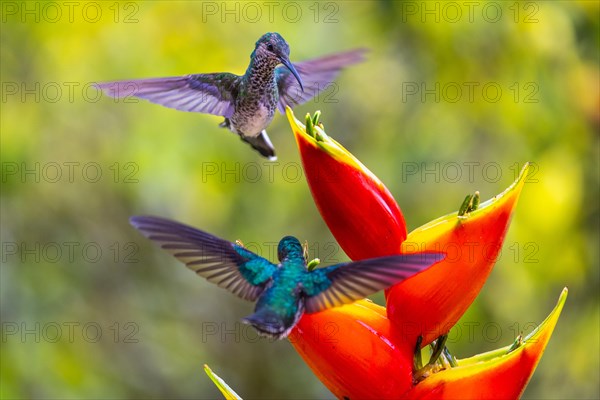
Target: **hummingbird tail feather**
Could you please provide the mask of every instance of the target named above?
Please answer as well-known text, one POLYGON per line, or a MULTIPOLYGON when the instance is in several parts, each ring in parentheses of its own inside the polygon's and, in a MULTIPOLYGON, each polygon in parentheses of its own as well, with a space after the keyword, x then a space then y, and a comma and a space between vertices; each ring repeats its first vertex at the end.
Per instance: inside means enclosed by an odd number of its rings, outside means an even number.
POLYGON ((271 308, 258 306, 254 313, 242 319, 242 322, 252 325, 257 331, 259 335, 266 337, 277 339, 282 339, 288 336, 290 332, 295 326, 304 313, 304 304, 300 302, 294 314, 283 315, 279 312, 275 311, 271 308))
POLYGON ((294 327, 287 327, 280 323, 268 322, 263 321, 256 313, 242 319, 242 322, 248 324, 252 325, 256 330, 260 336, 266 337, 274 339, 281 339, 287 337, 290 331, 294 327))
POLYGON ((263 130, 258 136, 254 137, 240 135, 241 139, 246 142, 263 156, 269 159, 269 161, 273 161, 277 160, 275 153, 274 147, 269 138, 265 130, 263 130))

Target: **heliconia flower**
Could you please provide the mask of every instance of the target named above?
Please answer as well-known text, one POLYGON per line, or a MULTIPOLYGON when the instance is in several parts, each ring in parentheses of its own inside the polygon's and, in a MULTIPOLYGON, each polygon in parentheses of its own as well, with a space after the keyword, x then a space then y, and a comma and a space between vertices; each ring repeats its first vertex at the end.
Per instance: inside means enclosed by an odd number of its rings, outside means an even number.
POLYGON ((397 254, 401 244, 406 238, 406 225, 401 210, 391 194, 381 181, 358 160, 337 142, 327 136, 318 122, 318 112, 314 121, 307 117, 308 128, 297 120, 288 106, 286 113, 299 147, 306 178, 316 204, 324 220, 337 241, 352 260, 358 260, 373 257, 372 247, 377 249, 377 256, 397 254))
POLYGON ((416 338, 423 335, 422 346, 426 345, 441 335, 446 334, 464 313, 476 297, 492 269, 503 242, 513 211, 526 179, 529 166, 525 165, 518 178, 505 192, 482 204, 476 209, 459 217, 457 212, 437 219, 413 231, 407 238, 404 218, 396 202, 380 180, 349 152, 325 133, 321 126, 316 126, 311 118, 307 117, 307 125, 299 123, 289 108, 286 113, 296 139, 311 192, 320 213, 343 250, 352 259, 370 258, 393 254, 421 252, 434 250, 448 253, 445 260, 389 289, 386 293, 387 307, 390 318, 410 341, 416 343, 416 338))
POLYGON ((306 126, 295 119, 289 108, 287 114, 299 148, 307 180, 314 199, 323 218, 345 252, 353 259, 374 257, 392 254, 432 251, 446 253, 446 259, 391 288, 386 293, 387 309, 363 302, 304 316, 290 335, 292 344, 323 383, 339 398, 428 398, 462 398, 466 397, 485 398, 493 392, 516 397, 524 388, 542 354, 566 297, 566 290, 551 317, 524 343, 511 350, 503 349, 457 362, 458 366, 445 365, 441 371, 428 370, 430 375, 416 375, 413 365, 414 350, 418 342, 423 346, 449 331, 475 299, 492 269, 500 250, 515 206, 526 179, 528 168, 526 164, 517 180, 503 193, 480 205, 478 193, 456 213, 439 218, 417 229, 406 237, 404 220, 398 206, 382 183, 363 165, 337 142, 327 136, 318 122, 318 113, 313 120, 307 115, 306 126), (493 388, 500 381, 499 377, 512 380, 505 392, 493 388), (337 341, 328 340, 335 331, 337 341))

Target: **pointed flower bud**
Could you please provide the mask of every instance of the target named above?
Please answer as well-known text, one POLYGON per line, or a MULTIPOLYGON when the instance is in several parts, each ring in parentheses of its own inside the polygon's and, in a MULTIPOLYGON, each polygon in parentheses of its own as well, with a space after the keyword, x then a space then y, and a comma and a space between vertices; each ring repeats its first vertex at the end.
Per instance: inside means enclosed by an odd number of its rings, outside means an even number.
POLYGON ((316 118, 307 117, 306 126, 296 119, 288 106, 286 113, 298 145, 306 178, 314 200, 325 222, 342 248, 351 259, 356 260, 374 257, 372 249, 377 249, 377 256, 397 254, 401 244, 406 238, 406 225, 401 210, 389 191, 378 178, 340 144, 327 135, 318 120, 319 113, 314 114, 316 118))

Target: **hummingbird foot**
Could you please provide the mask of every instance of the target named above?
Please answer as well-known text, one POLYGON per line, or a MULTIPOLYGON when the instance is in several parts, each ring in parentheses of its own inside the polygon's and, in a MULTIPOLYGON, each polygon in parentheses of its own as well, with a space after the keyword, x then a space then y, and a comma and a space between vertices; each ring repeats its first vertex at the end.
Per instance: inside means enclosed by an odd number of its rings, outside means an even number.
POLYGON ((227 118, 225 118, 224 121, 219 124, 219 127, 224 128, 231 130, 231 124, 229 119, 227 118))

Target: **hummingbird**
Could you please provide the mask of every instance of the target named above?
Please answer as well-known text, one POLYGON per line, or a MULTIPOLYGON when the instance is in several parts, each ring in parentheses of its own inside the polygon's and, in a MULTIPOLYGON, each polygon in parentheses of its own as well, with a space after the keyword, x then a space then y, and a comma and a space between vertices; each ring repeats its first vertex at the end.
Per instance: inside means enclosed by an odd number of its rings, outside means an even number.
POLYGON ((292 236, 283 237, 277 247, 279 263, 275 264, 245 248, 242 244, 230 242, 195 228, 167 219, 149 216, 135 216, 130 219, 131 224, 145 236, 158 244, 199 275, 242 298, 256 303, 254 313, 241 320, 246 323, 251 324, 261 336, 280 339, 286 337, 304 313, 314 313, 330 308, 353 302, 384 289, 414 275, 445 257, 439 253, 424 253, 396 255, 342 263, 315 269, 308 269, 303 248, 299 240, 292 236))
POLYGON ((289 60, 290 50, 289 45, 279 33, 265 33, 259 38, 250 57, 250 63, 244 75, 225 73, 191 74, 185 76, 117 81, 100 83, 95 86, 109 96, 118 98, 130 96, 148 100, 163 106, 183 111, 205 113, 225 117, 224 121, 219 125, 239 135, 241 139, 249 144, 263 156, 272 160, 276 159, 274 148, 265 130, 273 119, 276 109, 284 114, 286 106, 293 107, 308 101, 330 85, 343 67, 362 61, 366 49, 358 49, 329 55, 293 64, 289 60))

